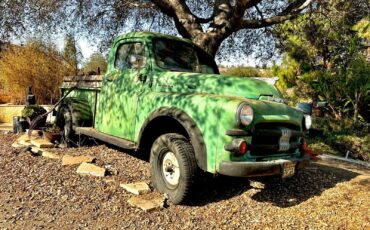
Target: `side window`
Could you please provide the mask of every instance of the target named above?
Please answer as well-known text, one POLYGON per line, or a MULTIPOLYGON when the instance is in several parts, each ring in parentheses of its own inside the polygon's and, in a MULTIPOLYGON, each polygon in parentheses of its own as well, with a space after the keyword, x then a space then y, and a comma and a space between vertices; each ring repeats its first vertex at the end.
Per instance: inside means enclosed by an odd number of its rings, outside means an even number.
POLYGON ((120 69, 125 69, 140 68, 144 66, 145 64, 145 51, 143 43, 135 42, 137 43, 126 43, 119 45, 116 51, 115 62, 115 68, 120 69))

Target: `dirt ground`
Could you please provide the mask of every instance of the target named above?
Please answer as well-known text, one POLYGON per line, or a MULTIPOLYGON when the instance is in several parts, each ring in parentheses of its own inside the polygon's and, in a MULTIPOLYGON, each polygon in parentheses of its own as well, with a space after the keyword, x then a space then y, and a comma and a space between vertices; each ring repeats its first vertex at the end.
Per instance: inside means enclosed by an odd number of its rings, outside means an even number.
POLYGON ((206 176, 196 190, 196 194, 187 205, 175 205, 169 204, 167 208, 146 212, 130 206, 126 201, 134 195, 124 191, 118 184, 139 181, 149 181, 149 163, 141 159, 133 153, 129 154, 103 145, 91 147, 56 149, 57 153, 76 155, 88 154, 97 157, 97 164, 107 168, 110 175, 103 178, 81 176, 75 173, 77 166, 62 166, 60 161, 32 155, 10 146, 17 136, 6 134, 0 134, 0 229, 37 229, 42 228, 65 229, 230 229, 360 229, 370 229, 370 171, 334 162, 314 163, 289 180, 282 181, 278 178, 263 178, 255 179, 206 176))

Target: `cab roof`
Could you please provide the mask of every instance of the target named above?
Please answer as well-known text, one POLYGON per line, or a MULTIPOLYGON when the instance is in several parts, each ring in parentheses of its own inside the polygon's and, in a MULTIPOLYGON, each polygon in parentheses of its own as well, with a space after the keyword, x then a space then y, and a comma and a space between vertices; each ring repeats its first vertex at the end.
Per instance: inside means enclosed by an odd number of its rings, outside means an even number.
POLYGON ((140 38, 150 40, 157 38, 161 38, 175 40, 181 41, 189 43, 192 43, 192 41, 188 39, 186 39, 175 36, 160 33, 143 31, 141 32, 132 32, 119 35, 114 39, 114 43, 122 39, 131 38, 140 38))

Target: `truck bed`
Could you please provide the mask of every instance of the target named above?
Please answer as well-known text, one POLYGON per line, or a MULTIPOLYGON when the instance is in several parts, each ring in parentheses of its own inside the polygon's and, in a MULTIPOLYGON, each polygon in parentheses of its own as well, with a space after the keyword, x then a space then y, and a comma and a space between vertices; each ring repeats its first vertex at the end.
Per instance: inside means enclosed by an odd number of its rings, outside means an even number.
POLYGON ((79 89, 87 89, 98 90, 100 91, 102 84, 103 75, 92 75, 90 76, 84 75, 82 76, 68 76, 64 77, 62 85, 60 88, 61 88, 63 92, 63 89, 67 89, 77 85, 79 89))
POLYGON ((97 110, 99 109, 99 105, 98 100, 99 102, 100 93, 102 85, 103 75, 85 75, 81 76, 68 76, 64 77, 63 82, 60 88, 61 96, 62 96, 72 87, 77 86, 77 89, 73 90, 67 97, 75 97, 87 101, 90 106, 93 116, 93 127, 95 127, 95 122, 97 110))

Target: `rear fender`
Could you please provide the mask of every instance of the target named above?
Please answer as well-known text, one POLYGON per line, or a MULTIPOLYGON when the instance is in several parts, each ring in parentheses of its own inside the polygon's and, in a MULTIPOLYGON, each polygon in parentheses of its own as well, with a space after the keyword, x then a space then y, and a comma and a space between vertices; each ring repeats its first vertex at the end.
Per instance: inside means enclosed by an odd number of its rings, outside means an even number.
MULTIPOLYGON (((88 127, 92 126, 93 120, 93 114, 91 110, 91 108, 89 104, 86 100, 74 97, 69 97, 65 99, 64 99, 61 104, 58 108, 58 110, 57 114, 59 114, 60 114, 60 108, 62 107, 66 107, 70 110, 72 117, 73 125, 72 125, 74 130, 75 127, 88 127)), ((56 121, 57 125, 59 126, 58 122, 60 122, 59 116, 57 115, 57 120, 56 121)))

